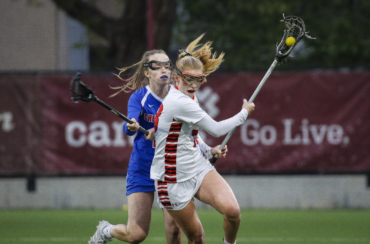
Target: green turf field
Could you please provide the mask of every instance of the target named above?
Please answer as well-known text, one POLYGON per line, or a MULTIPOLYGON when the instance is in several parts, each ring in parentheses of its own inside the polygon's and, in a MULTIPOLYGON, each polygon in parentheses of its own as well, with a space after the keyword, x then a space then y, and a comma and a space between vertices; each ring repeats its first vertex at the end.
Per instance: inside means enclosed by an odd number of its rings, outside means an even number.
MULTIPOLYGON (((239 232, 237 243, 316 243, 370 243, 370 211, 359 210, 242 210, 242 222, 239 232)), ((90 236, 94 233, 99 220, 107 220, 113 224, 126 223, 127 219, 127 212, 119 210, 17 210, 0 210, 0 244, 34 243, 69 244, 87 243, 90 236)), ((198 210, 206 235, 206 243, 222 243, 223 232, 222 225, 222 216, 214 210, 198 210)), ((162 213, 158 210, 153 210, 151 228, 148 238, 143 242, 156 244, 165 243, 162 213)), ((116 240, 109 243, 123 243, 116 240)), ((188 243, 185 236, 184 243, 188 243)))

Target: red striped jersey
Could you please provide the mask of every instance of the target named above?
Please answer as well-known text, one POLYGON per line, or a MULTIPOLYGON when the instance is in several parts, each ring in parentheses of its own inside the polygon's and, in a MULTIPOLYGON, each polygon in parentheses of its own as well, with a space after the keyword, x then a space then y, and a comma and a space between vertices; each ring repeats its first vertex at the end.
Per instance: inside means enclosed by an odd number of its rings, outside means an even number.
POLYGON ((157 112, 155 124, 155 141, 156 147, 150 173, 150 177, 155 180, 158 180, 169 183, 173 183, 182 182, 190 179, 206 167, 208 160, 204 157, 200 151, 198 143, 198 127, 194 125, 207 115, 205 111, 201 109, 195 95, 193 99, 184 94, 172 86, 164 101, 157 112))

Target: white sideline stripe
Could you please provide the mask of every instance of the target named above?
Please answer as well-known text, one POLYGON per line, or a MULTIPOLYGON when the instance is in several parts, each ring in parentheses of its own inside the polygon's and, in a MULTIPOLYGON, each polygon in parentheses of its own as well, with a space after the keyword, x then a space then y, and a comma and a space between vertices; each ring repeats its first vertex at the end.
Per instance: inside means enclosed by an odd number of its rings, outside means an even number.
MULTIPOLYGON (((356 243, 361 242, 368 243, 370 242, 370 238, 338 238, 334 237, 328 238, 302 238, 288 237, 284 238, 278 237, 254 237, 256 238, 250 237, 252 238, 238 238, 237 241, 238 243, 243 242, 247 242, 245 243, 252 242, 293 242, 297 243, 306 242, 311 242, 318 243, 316 242, 327 243, 350 243, 354 242, 356 243)), ((88 241, 90 237, 82 238, 66 238, 62 237, 48 238, 36 238, 30 237, 28 238, 0 238, 0 243, 7 242, 18 242, 25 243, 32 242, 36 243, 39 242, 71 242, 88 241)), ((146 239, 146 241, 159 242, 165 242, 165 237, 151 237, 146 239)), ((220 242, 220 238, 207 238, 206 236, 206 241, 220 242)))

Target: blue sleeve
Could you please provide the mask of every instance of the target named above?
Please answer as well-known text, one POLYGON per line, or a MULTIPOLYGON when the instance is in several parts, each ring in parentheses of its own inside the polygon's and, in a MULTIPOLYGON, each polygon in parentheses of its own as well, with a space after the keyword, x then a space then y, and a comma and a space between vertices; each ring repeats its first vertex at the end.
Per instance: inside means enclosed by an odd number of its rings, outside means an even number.
MULTIPOLYGON (((136 93, 133 93, 130 98, 128 102, 128 112, 127 117, 130 119, 135 118, 139 123, 139 116, 141 112, 142 107, 141 102, 139 98, 136 93)), ((127 122, 125 122, 123 126, 123 131, 124 131, 126 135, 131 136, 135 134, 136 132, 129 131, 127 128, 127 122)))

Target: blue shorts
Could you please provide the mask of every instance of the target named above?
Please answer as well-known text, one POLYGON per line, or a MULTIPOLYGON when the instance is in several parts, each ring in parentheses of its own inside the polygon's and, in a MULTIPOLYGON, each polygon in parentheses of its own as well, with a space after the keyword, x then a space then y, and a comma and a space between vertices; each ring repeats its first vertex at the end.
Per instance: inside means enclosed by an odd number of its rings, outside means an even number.
POLYGON ((131 174, 127 174, 126 185, 126 196, 127 196, 133 193, 140 192, 154 192, 155 190, 154 180, 148 179, 143 179, 139 177, 131 176, 131 174))

